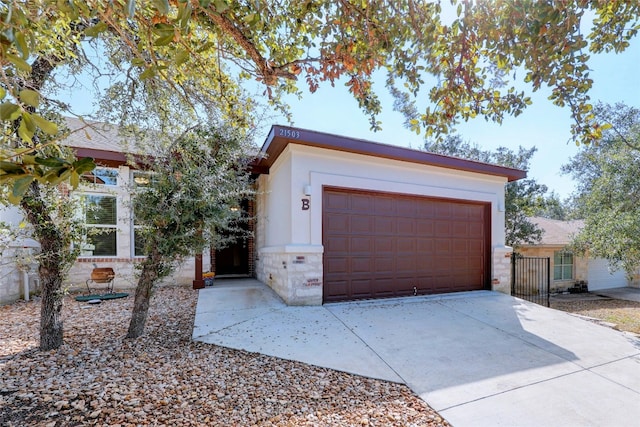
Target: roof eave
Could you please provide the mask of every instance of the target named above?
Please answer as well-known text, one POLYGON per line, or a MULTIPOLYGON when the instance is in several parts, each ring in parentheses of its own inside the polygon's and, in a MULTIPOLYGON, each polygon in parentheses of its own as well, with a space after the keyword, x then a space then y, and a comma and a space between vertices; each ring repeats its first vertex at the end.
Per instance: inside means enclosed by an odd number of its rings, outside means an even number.
POLYGON ((322 148, 389 159, 459 170, 497 176, 505 177, 509 182, 525 178, 527 175, 526 171, 489 164, 401 147, 303 129, 277 125, 273 125, 263 145, 261 152, 263 157, 254 164, 264 170, 268 170, 289 143, 322 148))

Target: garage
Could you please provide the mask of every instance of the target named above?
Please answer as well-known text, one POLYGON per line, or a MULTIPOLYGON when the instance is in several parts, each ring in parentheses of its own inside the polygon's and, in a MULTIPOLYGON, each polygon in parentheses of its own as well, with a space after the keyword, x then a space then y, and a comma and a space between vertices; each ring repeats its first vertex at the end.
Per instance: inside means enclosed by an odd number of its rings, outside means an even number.
POLYGON ((491 254, 491 216, 490 203, 340 188, 324 187, 323 192, 322 218, 324 254, 324 268, 323 301, 327 302, 490 289, 491 254))
POLYGON ((628 286, 628 283, 625 271, 621 269, 616 271, 609 271, 609 263, 606 259, 598 258, 593 259, 589 259, 588 270, 588 287, 589 291, 593 291, 616 288, 628 286))

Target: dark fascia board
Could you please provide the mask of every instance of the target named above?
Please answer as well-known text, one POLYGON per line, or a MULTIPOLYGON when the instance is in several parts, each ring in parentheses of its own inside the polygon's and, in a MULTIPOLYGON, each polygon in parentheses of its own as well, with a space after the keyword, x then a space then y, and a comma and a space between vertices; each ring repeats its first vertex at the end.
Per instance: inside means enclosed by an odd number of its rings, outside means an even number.
POLYGON ((78 158, 93 158, 96 164, 111 167, 118 167, 127 164, 127 158, 124 153, 118 152, 94 149, 86 148, 71 147, 78 158))
POLYGON ((303 129, 277 125, 273 125, 261 149, 261 157, 253 165, 254 174, 266 173, 286 147, 290 143, 389 159, 489 175, 506 177, 509 182, 525 178, 527 175, 526 171, 448 156, 396 146, 303 129))

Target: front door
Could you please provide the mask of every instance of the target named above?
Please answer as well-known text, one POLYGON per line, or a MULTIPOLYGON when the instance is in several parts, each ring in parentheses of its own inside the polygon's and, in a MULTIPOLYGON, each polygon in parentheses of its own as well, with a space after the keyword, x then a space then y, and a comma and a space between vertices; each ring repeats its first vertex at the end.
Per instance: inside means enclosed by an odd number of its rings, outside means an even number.
POLYGON ((215 251, 215 270, 216 276, 227 275, 249 275, 249 246, 246 238, 244 239, 240 239, 226 248, 215 251))

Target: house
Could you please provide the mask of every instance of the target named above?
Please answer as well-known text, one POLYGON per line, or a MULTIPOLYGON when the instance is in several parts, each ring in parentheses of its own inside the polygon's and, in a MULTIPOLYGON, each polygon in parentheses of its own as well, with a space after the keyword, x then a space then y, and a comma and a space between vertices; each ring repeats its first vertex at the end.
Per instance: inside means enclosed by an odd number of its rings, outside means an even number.
MULTIPOLYGON (((73 148, 78 158, 93 157, 97 166, 91 173, 84 176, 84 181, 78 192, 84 195, 86 209, 78 214, 85 219, 86 228, 100 230, 100 234, 87 236, 87 241, 83 246, 79 257, 69 272, 66 285, 72 289, 80 289, 85 287, 94 267, 112 267, 116 273, 114 288, 118 289, 135 287, 137 282, 134 266, 144 258, 136 244, 136 227, 129 208, 129 190, 137 181, 142 182, 145 178, 143 173, 129 167, 116 127, 102 123, 88 122, 73 118, 67 118, 67 125, 74 131, 64 144, 73 148)), ((0 303, 8 303, 24 296, 22 281, 22 273, 17 269, 14 261, 17 250, 11 248, 3 254, 0 279, 0 303)), ((191 284, 194 276, 195 258, 188 258, 171 277, 165 279, 163 283, 191 284)), ((8 208, 0 212, 0 220, 6 223, 17 225, 23 219, 17 208, 8 208)), ((37 289, 38 283, 35 263, 29 272, 31 292, 37 289)), ((205 257, 204 269, 209 270, 208 257, 205 257)))
MULTIPOLYGON (((258 196, 241 207, 254 219, 248 224, 254 235, 229 247, 189 259, 170 281, 192 281, 195 289, 204 286, 203 272, 210 270, 221 276, 253 276, 273 288, 290 305, 315 305, 335 301, 492 289, 510 293, 510 248, 505 246, 504 184, 527 176, 524 171, 358 139, 284 126, 273 126, 262 148, 262 155, 252 164, 258 196)), ((87 217, 87 226, 101 229, 102 233, 91 238, 71 272, 70 282, 79 286, 88 278, 94 265, 115 268, 117 287, 134 286, 133 266, 141 255, 136 248, 136 225, 128 209, 128 186, 145 177, 128 166, 115 129, 107 127, 87 128, 90 139, 82 132, 75 133, 67 142, 82 157, 94 157, 99 166, 89 178, 95 185, 82 189, 97 213, 87 217)))
POLYGON ((563 221, 539 217, 533 217, 528 219, 544 231, 540 243, 532 245, 521 245, 517 250, 521 255, 529 257, 541 257, 550 258, 550 292, 564 291, 574 286, 578 282, 583 281, 587 283, 589 291, 595 291, 605 289, 628 286, 630 284, 623 270, 612 271, 607 260, 599 258, 582 257, 573 254, 567 247, 576 233, 584 226, 584 222, 580 220, 563 221))
POLYGON ((524 171, 330 134, 282 126, 273 126, 262 148, 263 155, 254 165, 258 195, 255 201, 255 230, 254 253, 248 253, 256 277, 274 289, 290 305, 315 305, 333 301, 491 289, 508 293, 510 289, 510 248, 505 246, 504 187, 506 183, 527 176, 524 171))

